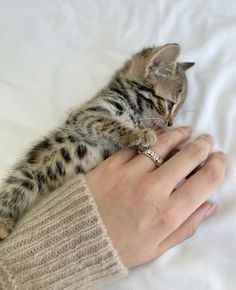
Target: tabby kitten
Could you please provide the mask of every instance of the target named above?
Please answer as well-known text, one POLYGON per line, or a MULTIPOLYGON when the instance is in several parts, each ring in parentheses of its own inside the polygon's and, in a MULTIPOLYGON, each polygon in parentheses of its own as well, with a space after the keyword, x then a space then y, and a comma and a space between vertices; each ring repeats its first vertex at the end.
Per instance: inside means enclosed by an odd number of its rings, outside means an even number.
POLYGON ((8 177, 3 183, 0 192, 0 239, 4 239, 9 235, 18 219, 38 200, 40 196, 50 192, 58 187, 77 174, 86 173, 120 148, 131 148, 148 147, 156 143, 156 135, 152 128, 157 127, 163 127, 172 124, 173 119, 185 100, 186 92, 186 82, 185 71, 195 63, 177 63, 176 60, 180 52, 180 46, 176 44, 168 44, 160 47, 147 48, 136 54, 117 71, 107 86, 100 91, 95 97, 70 113, 64 124, 50 133, 32 148, 15 166, 8 177))

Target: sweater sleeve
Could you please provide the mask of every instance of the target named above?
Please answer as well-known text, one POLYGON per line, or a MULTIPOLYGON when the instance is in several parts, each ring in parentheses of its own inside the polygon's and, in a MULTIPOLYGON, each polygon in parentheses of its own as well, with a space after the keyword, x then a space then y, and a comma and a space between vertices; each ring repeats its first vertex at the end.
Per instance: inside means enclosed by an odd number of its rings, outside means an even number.
POLYGON ((44 289, 54 289, 58 290, 63 289, 94 289, 96 284, 104 280, 118 278, 127 274, 128 270, 123 264, 117 252, 114 248, 100 216, 93 197, 86 184, 84 175, 79 175, 41 201, 28 213, 22 218, 13 232, 8 238, 0 243, 0 289, 6 290, 17 289, 31 290, 44 289))

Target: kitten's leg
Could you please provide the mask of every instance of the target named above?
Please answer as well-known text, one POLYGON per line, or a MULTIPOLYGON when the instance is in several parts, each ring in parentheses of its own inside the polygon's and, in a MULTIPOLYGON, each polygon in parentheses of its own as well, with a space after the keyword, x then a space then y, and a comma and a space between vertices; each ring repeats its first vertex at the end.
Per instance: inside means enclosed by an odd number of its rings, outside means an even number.
POLYGON ((148 128, 142 129, 137 129, 128 127, 123 124, 117 120, 107 117, 99 117, 95 116, 94 119, 91 118, 86 127, 90 127, 90 131, 92 131, 92 135, 94 136, 97 134, 98 137, 102 137, 112 142, 116 145, 121 148, 131 148, 148 147, 156 143, 157 138, 156 133, 152 130, 148 128), (89 124, 93 124, 92 126, 89 124))
POLYGON ((118 130, 117 131, 114 135, 115 142, 119 147, 124 148, 135 148, 148 147, 153 145, 156 143, 157 139, 156 135, 154 131, 148 128, 144 129, 131 129, 119 126, 119 127, 114 130, 118 130))

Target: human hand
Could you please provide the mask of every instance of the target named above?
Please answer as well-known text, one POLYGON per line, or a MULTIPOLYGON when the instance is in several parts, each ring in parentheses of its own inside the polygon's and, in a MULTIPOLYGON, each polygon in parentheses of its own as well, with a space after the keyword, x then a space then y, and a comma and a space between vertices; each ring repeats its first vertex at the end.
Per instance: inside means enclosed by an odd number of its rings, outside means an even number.
MULTIPOLYGON (((193 234, 203 219, 213 214, 216 209, 215 205, 206 201, 209 197, 219 186, 223 182, 226 168, 226 156, 221 152, 210 153, 212 146, 212 138, 208 135, 202 135, 193 142, 188 144, 172 157, 156 169, 154 162, 142 154, 137 154, 136 150, 120 150, 87 174, 86 178, 89 186, 94 195, 99 211, 113 243, 125 265, 130 268, 139 265, 158 257, 170 248, 189 237, 193 234), (179 183, 204 161, 206 163, 195 172, 176 188, 179 183)), ((189 127, 178 127, 158 136, 158 141, 152 149, 164 158, 180 143, 189 138, 191 131, 189 127)))

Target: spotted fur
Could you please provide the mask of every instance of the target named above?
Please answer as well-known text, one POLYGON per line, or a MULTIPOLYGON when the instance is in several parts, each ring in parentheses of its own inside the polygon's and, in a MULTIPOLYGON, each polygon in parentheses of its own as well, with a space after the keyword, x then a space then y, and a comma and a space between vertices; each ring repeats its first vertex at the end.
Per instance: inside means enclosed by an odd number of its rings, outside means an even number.
POLYGON ((50 133, 34 146, 28 152, 17 164, 3 183, 0 192, 0 239, 3 239, 9 235, 18 219, 38 200, 40 196, 48 193, 62 185, 64 182, 77 174, 86 173, 120 148, 131 148, 148 147, 156 142, 156 135, 152 129, 156 126, 160 127, 171 125, 173 119, 185 100, 186 92, 186 83, 185 70, 194 64, 192 63, 176 63, 180 50, 179 44, 168 44, 163 46, 145 49, 136 54, 117 71, 107 86, 100 91, 96 96, 80 107, 74 109, 62 125, 50 133))

